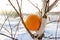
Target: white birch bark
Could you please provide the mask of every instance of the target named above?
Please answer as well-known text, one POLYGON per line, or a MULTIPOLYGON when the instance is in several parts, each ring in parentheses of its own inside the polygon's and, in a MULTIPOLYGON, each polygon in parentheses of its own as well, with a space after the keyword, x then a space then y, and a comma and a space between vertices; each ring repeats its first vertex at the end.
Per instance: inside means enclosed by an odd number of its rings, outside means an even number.
MULTIPOLYGON (((36 34, 38 34, 38 36, 42 36, 43 32, 44 33, 46 22, 47 19, 46 18, 42 18, 42 21, 40 29, 38 30, 36 34)), ((33 40, 38 40, 38 38, 34 38, 33 40)))

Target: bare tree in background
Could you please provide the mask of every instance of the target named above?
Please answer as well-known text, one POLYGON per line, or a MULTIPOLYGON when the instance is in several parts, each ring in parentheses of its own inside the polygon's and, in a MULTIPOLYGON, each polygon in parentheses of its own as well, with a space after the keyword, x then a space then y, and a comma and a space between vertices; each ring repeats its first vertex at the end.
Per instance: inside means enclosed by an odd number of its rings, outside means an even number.
MULTIPOLYGON (((36 36, 30 32, 30 29, 29 31, 25 24, 23 19, 22 10, 21 12, 22 6, 21 7, 18 0, 16 0, 18 8, 20 9, 17 10, 16 8, 11 1, 12 0, 8 0, 8 1, 14 9, 19 16, 22 22, 22 23, 26 29, 28 33, 29 33, 33 40, 38 40, 42 40, 42 37, 44 37, 44 32, 45 24, 46 23, 42 24, 44 23, 41 24, 44 25, 44 26, 40 26, 44 28, 41 29, 44 30, 39 32, 40 28, 37 33, 39 34, 36 36), (43 32, 40 34, 38 33, 43 32), (36 38, 37 39, 35 39, 35 38, 36 38)), ((55 0, 50 6, 49 4, 50 0, 42 0, 43 4, 43 8, 40 10, 36 5, 35 7, 35 3, 34 5, 30 0, 26 0, 30 2, 28 3, 31 3, 39 12, 39 14, 42 20, 43 21, 41 22, 46 21, 47 17, 46 13, 47 14, 52 8, 53 10, 53 8, 57 3, 59 0, 55 0)), ((14 40, 18 40, 18 39, 13 37, 12 30, 8 17, 8 15, 5 21, 8 19, 9 24, 11 31, 11 37, 1 33, 0 34, 8 37, 13 39, 14 40)), ((14 35, 15 36, 18 29, 18 26, 14 35)), ((5 22, 4 22, 1 28, 1 29, 4 28, 3 26, 5 22)), ((22 0, 21 1, 21 6, 22 4, 22 0)), ((17 27, 19 24, 18 22, 17 27)), ((7 30, 6 27, 5 30, 7 30)), ((10 33, 9 30, 8 32, 10 33)), ((20 21, 19 20, 19 22, 20 22, 20 21)))

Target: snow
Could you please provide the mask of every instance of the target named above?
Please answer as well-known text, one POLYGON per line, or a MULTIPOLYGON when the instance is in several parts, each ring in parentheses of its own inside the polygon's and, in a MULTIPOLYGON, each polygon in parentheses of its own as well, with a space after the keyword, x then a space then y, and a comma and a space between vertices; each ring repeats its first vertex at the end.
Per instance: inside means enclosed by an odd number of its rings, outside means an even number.
MULTIPOLYGON (((16 35, 16 38, 18 38, 18 40, 34 40, 30 36, 24 27, 23 24, 21 22, 20 25, 19 25, 20 27, 19 27, 19 31, 17 31, 17 35, 16 35)), ((47 36, 47 37, 50 36, 50 37, 55 37, 56 29, 57 28, 57 22, 54 22, 46 25, 45 32, 44 32, 45 36, 47 36)), ((16 27, 14 28, 14 27, 19 22, 19 17, 16 18, 12 18, 11 19, 9 17, 10 22, 13 29, 13 35, 15 32, 16 27)), ((13 40, 9 38, 4 36, 2 36, 2 35, 0 36, 0 40, 13 40)), ((6 32, 4 28, 2 29, 2 31, 0 31, 0 33, 3 33, 6 34, 10 36, 10 34, 8 32, 6 32)), ((9 30, 10 31, 9 24, 8 23, 8 21, 4 25, 5 28, 7 28, 7 30, 9 30)), ((53 17, 51 16, 51 18, 50 18, 51 20, 50 21, 52 21, 52 19, 53 19, 53 21, 57 19, 58 21, 59 17, 54 16, 53 17), (55 17, 56 17, 56 18, 55 17), (53 19, 54 18, 54 19, 53 19)), ((4 18, 3 16, 0 16, 0 19, 1 19, 0 24, 3 24, 2 22, 4 22, 4 19, 3 19, 4 18)), ((59 37, 60 36, 60 32, 59 32, 60 31, 60 27, 59 26, 60 26, 60 22, 58 27, 59 27, 58 30, 57 36, 59 37)), ((43 40, 47 40, 48 38, 43 38, 43 40)), ((24 20, 26 18, 26 16, 24 16, 24 20)), ((51 39, 51 40, 54 40, 54 39, 51 39)), ((48 21, 47 21, 48 22, 48 21)), ((1 25, 0 25, 1 26, 1 25)))

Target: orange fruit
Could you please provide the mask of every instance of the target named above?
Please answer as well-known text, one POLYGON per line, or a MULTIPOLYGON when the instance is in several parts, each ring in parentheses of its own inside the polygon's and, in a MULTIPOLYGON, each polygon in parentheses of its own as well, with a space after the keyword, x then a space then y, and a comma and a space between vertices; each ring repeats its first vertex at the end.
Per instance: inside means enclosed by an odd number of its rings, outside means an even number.
POLYGON ((28 16, 25 22, 26 27, 30 30, 36 31, 39 30, 39 29, 41 25, 41 18, 39 16, 32 14, 28 16))

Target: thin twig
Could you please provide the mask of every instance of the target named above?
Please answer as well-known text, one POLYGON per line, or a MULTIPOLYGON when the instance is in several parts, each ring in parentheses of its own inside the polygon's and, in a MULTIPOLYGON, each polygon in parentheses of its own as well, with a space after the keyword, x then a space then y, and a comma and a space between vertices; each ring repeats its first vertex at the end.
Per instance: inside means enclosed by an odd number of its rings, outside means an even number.
POLYGON ((47 12, 48 9, 49 11, 49 0, 43 0, 43 4, 42 13, 43 18, 47 18, 46 14, 47 12))
POLYGON ((13 38, 12 29, 9 19, 8 20, 11 32, 11 35, 13 38))
MULTIPOLYGON (((48 38, 50 39, 57 39, 55 38, 60 39, 60 37, 50 37, 48 38)), ((49 37, 46 37, 43 38, 47 38, 49 37)))
MULTIPOLYGON (((24 22, 23 18, 21 14, 21 8, 20 11, 20 15, 19 13, 15 7, 13 5, 10 0, 8 0, 11 5, 20 17, 22 21, 22 22, 25 27, 27 31, 30 35, 32 38, 32 34, 26 26, 24 22)), ((17 5, 18 5, 18 4, 17 3, 17 5)))
MULTIPOLYGON (((22 17, 22 12, 20 11, 20 17, 23 24, 30 35, 33 39, 32 34, 26 26, 24 22, 23 17, 22 17)), ((21 9, 20 9, 21 10, 21 9)))
POLYGON ((16 39, 5 34, 0 33, 0 35, 2 35, 12 39, 16 39))
POLYGON ((59 21, 60 23, 60 20, 54 20, 56 21, 52 21, 45 24, 49 24, 54 22, 58 22, 59 21))
POLYGON ((10 33, 6 28, 2 26, 2 28, 4 28, 10 35, 10 33))
POLYGON ((8 1, 17 13, 19 15, 20 15, 16 8, 15 7, 10 0, 8 0, 8 1))
MULTIPOLYGON (((9 19, 8 17, 9 26, 11 31, 11 35, 13 38, 12 31, 12 30, 9 19)), ((6 13, 6 14, 8 18, 7 11, 6 13)))
POLYGON ((48 36, 48 40, 49 40, 50 36, 52 36, 52 34, 48 36))
MULTIPOLYGON (((29 34, 32 36, 31 32, 29 31, 24 22, 22 15, 21 9, 19 5, 19 3, 18 3, 17 4, 19 8, 20 14, 19 15, 22 21, 22 22, 24 25, 29 34)), ((12 7, 14 8, 13 5, 12 7)), ((17 0, 17 2, 19 1, 17 0)))
MULTIPOLYGON (((18 0, 16 0, 19 10, 19 12, 21 12, 21 8, 19 4, 18 0)), ((21 16, 21 13, 20 14, 21 16)))
MULTIPOLYGON (((58 27, 59 22, 57 22, 56 33, 55 32, 55 37, 57 37, 58 27)), ((54 39, 57 40, 57 39, 58 38, 54 39)))
MULTIPOLYGON (((57 36, 58 28, 59 22, 58 20, 57 25, 55 37, 57 36)), ((60 17, 59 15, 59 19, 60 21, 60 17)), ((54 39, 57 40, 57 39, 58 38, 54 39)))
POLYGON ((16 0, 19 10, 20 14, 19 17, 20 15, 23 19, 21 9, 23 7, 20 7, 18 0, 16 0))
POLYGON ((2 25, 1 29, 0 30, 1 32, 2 28, 4 28, 9 34, 10 32, 4 27, 3 27, 7 19, 9 18, 6 18, 6 19, 2 25))
MULTIPOLYGON (((11 34, 12 37, 12 29, 10 23, 9 19, 6 20, 8 20, 11 31, 11 33, 8 34, 11 34)), ((6 14, 8 18, 9 16, 7 14, 8 14, 5 10, 6 14)), ((11 10, 10 12, 8 13, 12 15, 11 11, 12 12, 11 10)))
POLYGON ((48 12, 56 5, 59 0, 55 0, 51 5, 49 8, 50 9, 46 11, 48 12))
POLYGON ((19 28, 20 20, 19 22, 16 27, 17 27, 15 32, 14 37, 14 39, 16 35, 19 28))
POLYGON ((30 0, 28 0, 34 7, 38 9, 40 17, 41 15, 42 17, 42 13, 38 7, 33 4, 30 0))
MULTIPOLYGON (((13 37, 11 25, 9 19, 8 20, 11 32, 10 34, 13 39, 14 40, 18 40, 14 38, 13 37)), ((8 18, 9 16, 7 15, 7 11, 6 14, 8 18)), ((11 15, 12 15, 12 14, 11 13, 11 15)))
MULTIPOLYGON (((17 25, 15 26, 17 26, 14 36, 14 39, 16 35, 19 28, 20 20, 19 21, 17 25)), ((19 9, 19 11, 22 11, 20 9, 22 9, 22 0, 21 1, 21 8, 20 8, 18 0, 15 1, 17 2, 19 9)))
MULTIPOLYGON (((9 17, 9 15, 7 18, 5 17, 6 18, 3 24, 2 25, 2 26, 0 30, 3 28, 9 33, 11 33, 4 27, 3 27, 5 23, 9 17)), ((10 13, 11 13, 11 12, 10 11, 10 13)))
POLYGON ((2 25, 1 30, 0 28, 0 32, 3 27, 5 23, 8 18, 9 17, 7 17, 2 25))

